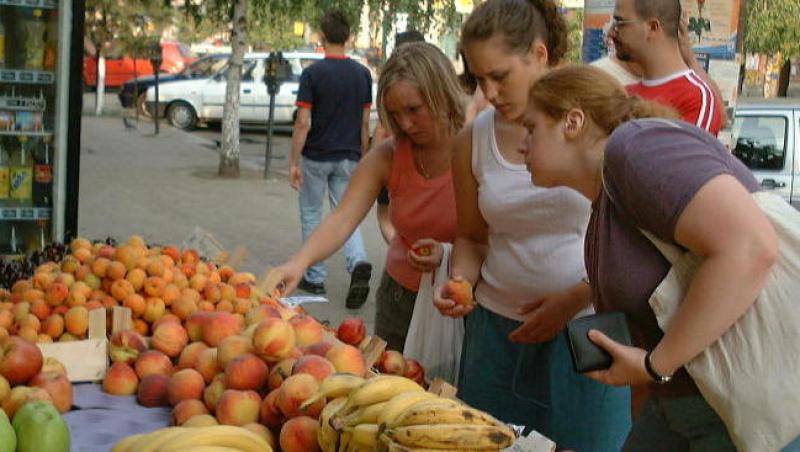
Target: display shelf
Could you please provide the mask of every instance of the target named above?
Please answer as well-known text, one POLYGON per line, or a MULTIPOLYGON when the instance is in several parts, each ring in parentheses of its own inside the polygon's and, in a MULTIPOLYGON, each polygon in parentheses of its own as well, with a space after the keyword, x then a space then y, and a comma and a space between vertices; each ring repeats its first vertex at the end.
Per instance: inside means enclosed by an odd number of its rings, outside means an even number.
MULTIPOLYGON (((38 84, 53 84, 55 80, 55 73, 48 71, 25 70, 9 69, 0 69, 0 82, 5 83, 38 84)), ((1 5, 4 0, 0 0, 1 5)))
POLYGON ((51 9, 58 9, 58 0, 0 0, 0 5, 4 5, 19 6, 36 8, 51 9))
POLYGON ((6 110, 23 111, 45 111, 47 103, 45 98, 41 97, 2 96, 0 97, 0 109, 6 110))
POLYGON ((52 214, 52 209, 43 207, 5 207, 0 209, 0 220, 11 221, 24 221, 47 220, 51 218, 52 214))
POLYGON ((43 131, 8 131, 0 130, 0 136, 15 136, 38 137, 51 137, 53 134, 53 132, 43 131))

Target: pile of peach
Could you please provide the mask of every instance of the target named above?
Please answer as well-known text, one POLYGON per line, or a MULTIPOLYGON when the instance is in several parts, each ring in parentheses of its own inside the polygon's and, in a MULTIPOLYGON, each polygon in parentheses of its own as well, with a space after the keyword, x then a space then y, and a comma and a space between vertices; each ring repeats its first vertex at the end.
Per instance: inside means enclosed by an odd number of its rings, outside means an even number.
POLYGON ((71 253, 60 263, 49 262, 38 267, 31 278, 17 281, 10 290, 0 290, 0 338, 16 335, 33 342, 71 341, 85 338, 88 331, 89 317, 88 312, 93 309, 126 306, 132 311, 135 330, 144 335, 150 334, 153 324, 164 316, 172 316, 183 321, 197 311, 218 311, 234 314, 241 318, 253 307, 263 302, 278 303, 258 291, 254 285, 256 278, 252 273, 236 273, 231 266, 220 266, 201 260, 195 250, 180 250, 174 246, 148 247, 141 237, 133 236, 124 243, 116 247, 100 243, 93 244, 82 238, 74 239, 70 245, 71 253))
POLYGON ((5 411, 9 418, 13 418, 18 409, 30 401, 41 400, 51 403, 62 413, 70 410, 73 400, 73 393, 72 386, 67 377, 66 370, 62 364, 53 358, 44 359, 41 352, 37 346, 19 337, 11 336, 0 340, 0 408, 5 411))
MULTIPOLYGON (((275 447, 278 437, 283 451, 304 450, 303 442, 291 439, 303 436, 308 419, 317 419, 325 403, 324 399, 303 410, 299 406, 317 392, 322 381, 333 373, 345 372, 364 377, 369 372, 362 347, 369 342, 362 319, 349 318, 335 331, 329 330, 312 317, 278 306, 260 305, 248 312, 243 319, 227 312, 197 312, 188 316, 184 324, 173 318, 165 318, 156 323, 148 349, 145 339, 133 331, 115 333, 112 337, 110 351, 113 363, 103 382, 104 392, 117 395, 136 395, 138 402, 145 406, 172 406, 175 425, 210 425, 219 424, 243 426, 258 433, 275 447)), ((424 380, 423 368, 413 360, 406 360, 399 352, 385 352, 378 365, 380 370, 403 374, 420 382, 424 380)))

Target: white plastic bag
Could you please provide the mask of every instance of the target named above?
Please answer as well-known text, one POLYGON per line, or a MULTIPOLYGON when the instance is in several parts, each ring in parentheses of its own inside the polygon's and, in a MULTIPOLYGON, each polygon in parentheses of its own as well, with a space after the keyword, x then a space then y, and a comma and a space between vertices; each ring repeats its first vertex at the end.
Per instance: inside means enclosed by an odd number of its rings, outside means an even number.
POLYGON ((425 369, 427 378, 431 380, 435 377, 439 377, 451 384, 456 385, 458 377, 464 332, 464 324, 461 318, 456 319, 444 316, 439 312, 433 304, 433 287, 443 284, 448 280, 448 267, 451 245, 443 244, 444 252, 441 264, 436 273, 436 279, 434 283, 432 273, 424 273, 422 277, 406 339, 403 354, 408 357, 419 361, 425 369))
MULTIPOLYGON (((756 202, 772 224, 778 238, 779 257, 765 286, 756 301, 736 323, 718 340, 685 366, 704 397, 724 421, 737 448, 743 451, 763 452, 778 451, 800 435, 800 361, 796 358, 800 345, 800 214, 779 197, 771 193, 761 192, 753 195, 756 202)), ((661 329, 665 330, 678 310, 698 265, 702 260, 646 233, 645 234, 672 264, 671 270, 651 296, 649 302, 661 329)))

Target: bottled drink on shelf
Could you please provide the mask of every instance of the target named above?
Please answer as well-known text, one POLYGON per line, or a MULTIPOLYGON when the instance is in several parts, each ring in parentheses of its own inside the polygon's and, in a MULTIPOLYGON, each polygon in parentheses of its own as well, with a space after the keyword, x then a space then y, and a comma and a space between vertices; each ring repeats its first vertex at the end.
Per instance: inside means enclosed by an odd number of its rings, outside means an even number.
POLYGON ((5 29, 3 25, 2 20, 0 20, 0 69, 6 67, 5 60, 5 29))
POLYGON ((44 59, 45 43, 46 25, 42 9, 31 9, 25 8, 22 17, 21 26, 24 31, 24 62, 23 67, 32 70, 41 70, 44 59))
POLYGON ((58 32, 59 21, 57 11, 53 10, 48 16, 47 19, 44 54, 43 66, 45 70, 55 70, 57 61, 58 39, 59 39, 58 32))
POLYGON ((48 143, 39 146, 40 154, 36 159, 36 164, 34 169, 33 192, 33 204, 38 207, 50 207, 52 198, 52 188, 53 178, 52 167, 50 157, 50 147, 48 143))
POLYGON ((23 207, 32 205, 33 171, 33 162, 27 145, 28 140, 23 137, 20 140, 21 143, 19 151, 11 161, 10 170, 10 196, 11 200, 14 205, 23 207))
POLYGON ((10 190, 10 157, 3 145, 0 142, 0 207, 5 207, 9 204, 10 190))

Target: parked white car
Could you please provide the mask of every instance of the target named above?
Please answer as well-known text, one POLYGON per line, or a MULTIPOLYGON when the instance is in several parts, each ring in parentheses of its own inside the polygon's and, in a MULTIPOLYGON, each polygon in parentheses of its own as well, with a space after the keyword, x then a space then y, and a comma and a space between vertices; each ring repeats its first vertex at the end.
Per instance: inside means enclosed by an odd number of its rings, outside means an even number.
MULTIPOLYGON (((226 66, 210 78, 176 81, 159 86, 159 115, 166 118, 176 128, 190 130, 200 123, 221 122, 226 88, 226 66)), ((240 90, 240 122, 244 124, 265 125, 268 117, 269 98, 263 78, 265 63, 270 53, 251 53, 245 55, 240 90)), ((324 58, 324 54, 309 52, 284 52, 284 56, 289 62, 292 68, 292 78, 282 84, 276 97, 274 117, 275 124, 288 125, 293 123, 296 108, 295 104, 299 83, 299 78, 304 68, 324 58)), ((150 111, 154 110, 155 90, 152 86, 147 92, 147 104, 150 111)), ((373 96, 376 89, 373 84, 373 96)))

